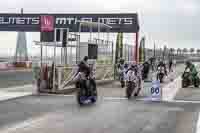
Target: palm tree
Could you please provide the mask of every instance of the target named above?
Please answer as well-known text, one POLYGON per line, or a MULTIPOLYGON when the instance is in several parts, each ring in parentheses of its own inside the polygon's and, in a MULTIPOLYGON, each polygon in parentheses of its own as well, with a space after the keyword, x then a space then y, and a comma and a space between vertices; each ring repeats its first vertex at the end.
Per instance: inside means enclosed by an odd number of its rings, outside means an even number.
POLYGON ((172 53, 174 56, 175 50, 175 48, 172 48, 172 53))
POLYGON ((190 54, 192 55, 194 52, 195 51, 194 48, 190 48, 190 54))
POLYGON ((197 49, 197 53, 199 56, 200 52, 200 49, 197 49))
POLYGON ((186 55, 188 51, 188 49, 186 48, 183 49, 183 54, 185 54, 186 55))
POLYGON ((181 54, 181 49, 179 47, 177 50, 177 55, 181 54))

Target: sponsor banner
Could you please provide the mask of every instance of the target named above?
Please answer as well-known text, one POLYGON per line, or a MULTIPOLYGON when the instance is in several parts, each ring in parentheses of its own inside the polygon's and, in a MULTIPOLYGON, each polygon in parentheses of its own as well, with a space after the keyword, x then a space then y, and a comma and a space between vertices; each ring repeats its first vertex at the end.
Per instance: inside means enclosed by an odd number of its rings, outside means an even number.
MULTIPOLYGON (((94 22, 100 22, 108 25, 112 27, 112 29, 110 29, 110 32, 138 32, 139 30, 138 18, 137 14, 0 14, 0 31, 44 31, 51 31, 53 27, 58 28, 64 28, 69 27, 71 31, 76 32, 80 31, 79 30, 79 22, 81 21, 94 22)), ((89 28, 90 27, 87 26, 83 27, 82 32, 89 32, 89 28)), ((93 32, 97 32, 97 27, 95 27, 94 29, 93 27, 93 32)), ((106 29, 101 29, 102 33, 106 31, 106 29)))
POLYGON ((54 30, 54 17, 52 16, 41 16, 41 31, 44 32, 50 32, 54 30))

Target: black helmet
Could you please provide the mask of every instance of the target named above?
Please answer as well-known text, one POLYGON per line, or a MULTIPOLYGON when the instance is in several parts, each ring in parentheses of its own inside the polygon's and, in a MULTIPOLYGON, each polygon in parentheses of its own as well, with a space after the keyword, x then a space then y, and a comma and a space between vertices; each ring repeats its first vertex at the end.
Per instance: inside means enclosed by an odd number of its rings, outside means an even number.
POLYGON ((119 61, 122 65, 125 61, 125 60, 121 58, 119 61))
POLYGON ((135 64, 131 64, 131 68, 134 68, 138 65, 135 64))
POLYGON ((89 59, 88 56, 85 56, 83 60, 86 61, 89 59))
POLYGON ((188 66, 192 63, 188 60, 186 62, 187 67, 188 66))
POLYGON ((163 61, 159 61, 159 64, 164 64, 164 62, 163 61))
POLYGON ((124 68, 128 68, 129 65, 126 63, 125 62, 124 68))

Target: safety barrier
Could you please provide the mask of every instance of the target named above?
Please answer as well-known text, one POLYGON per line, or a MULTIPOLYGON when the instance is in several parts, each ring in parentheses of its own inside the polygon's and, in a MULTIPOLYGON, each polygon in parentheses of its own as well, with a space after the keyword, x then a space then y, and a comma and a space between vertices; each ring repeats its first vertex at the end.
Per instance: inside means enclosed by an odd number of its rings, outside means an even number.
POLYGON ((0 70, 10 70, 14 68, 13 64, 12 64, 8 62, 1 62, 0 65, 0 70))
MULTIPOLYGON (((59 90, 62 89, 66 88, 68 86, 73 84, 74 82, 74 80, 73 80, 75 76, 77 71, 77 67, 57 67, 57 75, 59 75, 55 77, 57 77, 56 82, 58 84, 58 88, 59 90)), ((96 65, 95 74, 95 79, 98 80, 112 80, 113 78, 114 73, 113 66, 111 65, 98 65, 97 67, 96 65)))

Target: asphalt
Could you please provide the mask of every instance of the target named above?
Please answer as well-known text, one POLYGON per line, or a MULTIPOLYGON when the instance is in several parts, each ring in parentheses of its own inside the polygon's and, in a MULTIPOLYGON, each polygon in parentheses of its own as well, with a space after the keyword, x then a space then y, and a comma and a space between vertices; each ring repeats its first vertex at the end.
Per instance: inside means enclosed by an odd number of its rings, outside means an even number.
MULTIPOLYGON (((64 96, 60 95, 27 96, 10 100, 2 101, 0 103, 0 133, 64 133, 68 132, 69 133, 162 133, 196 133, 196 127, 200 109, 200 102, 178 102, 174 101, 168 102, 163 102, 141 101, 140 97, 146 97, 149 95, 148 91, 151 86, 150 82, 144 84, 144 88, 137 99, 133 98, 128 101, 125 97, 125 90, 121 88, 119 82, 113 82, 112 84, 99 86, 98 88, 99 97, 97 103, 93 105, 79 106, 76 101, 75 93, 71 95, 64 96)), ((166 79, 164 84, 161 85, 164 86, 172 81, 170 77, 177 78, 181 73, 184 66, 176 68, 179 69, 166 79)))
POLYGON ((25 71, 27 70, 22 71, 23 70, 19 71, 0 71, 0 88, 6 88, 16 86, 20 86, 28 84, 32 84, 33 80, 33 75, 31 71, 25 71))
POLYGON ((28 96, 23 98, 2 102, 0 104, 0 132, 3 133, 49 133, 67 133, 65 132, 74 133, 112 133, 110 132, 119 133, 161 133, 183 133, 187 131, 191 133, 195 132, 196 125, 198 113, 200 109, 199 104, 185 103, 150 102, 139 101, 133 100, 112 100, 104 99, 102 96, 95 105, 90 105, 81 107, 77 104, 74 96, 28 96))

